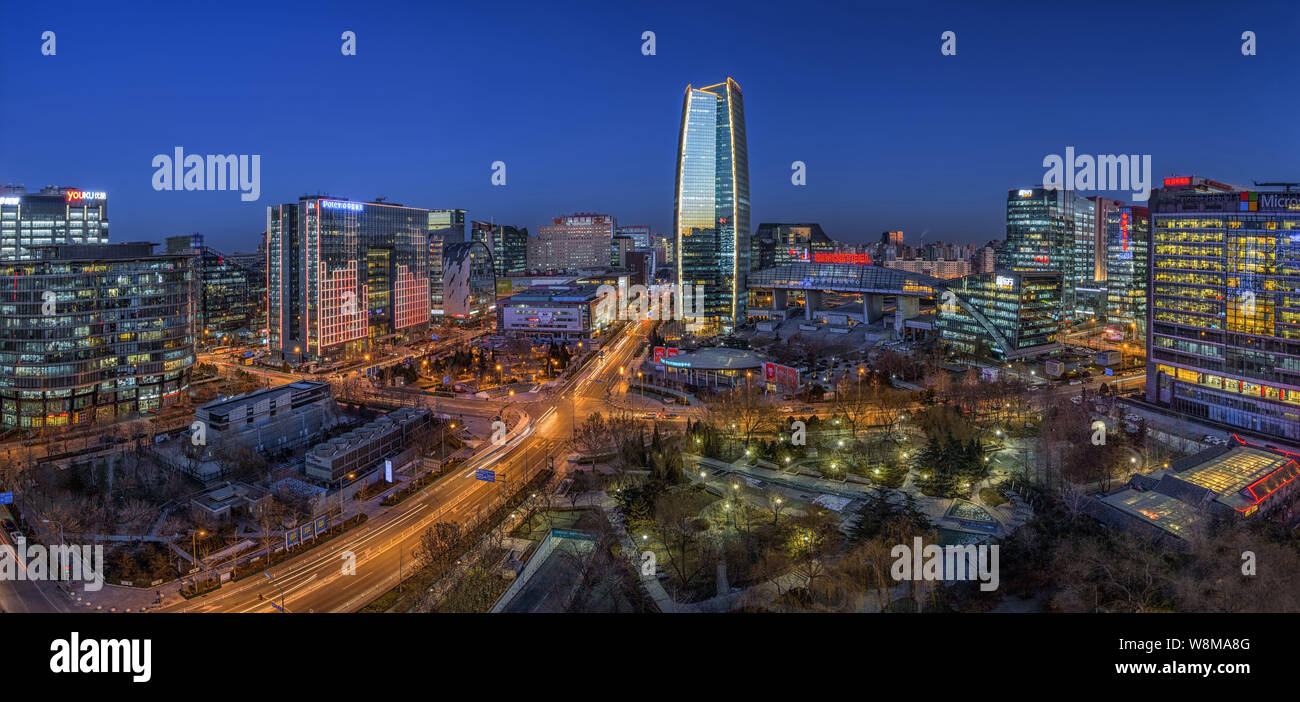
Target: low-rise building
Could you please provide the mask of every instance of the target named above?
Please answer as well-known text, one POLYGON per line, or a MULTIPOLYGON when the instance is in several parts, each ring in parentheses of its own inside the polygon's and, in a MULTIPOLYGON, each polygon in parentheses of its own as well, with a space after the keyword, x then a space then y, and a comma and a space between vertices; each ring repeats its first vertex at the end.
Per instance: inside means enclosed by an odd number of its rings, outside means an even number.
POLYGON ((203 422, 207 448, 218 450, 229 444, 241 444, 264 454, 296 449, 312 444, 324 432, 340 423, 341 419, 337 411, 329 384, 318 381, 302 380, 208 403, 195 410, 196 421, 203 422))
POLYGON ((313 447, 306 456, 305 472, 308 477, 328 483, 337 483, 350 474, 358 476, 383 466, 385 461, 391 461, 395 471, 415 459, 414 445, 419 432, 431 426, 433 417, 427 409, 401 408, 358 428, 313 447))
POLYGON ((1094 515, 1112 525, 1185 540, 1196 525, 1215 517, 1232 516, 1247 517, 1281 504, 1295 495, 1300 469, 1297 455, 1276 448, 1254 445, 1235 437, 1227 447, 1214 447, 1172 463, 1170 467, 1144 475, 1135 475, 1125 487, 1109 495, 1093 499, 1089 509, 1094 515))
POLYGON ((594 284, 580 285, 535 286, 498 302, 498 329, 505 332, 559 340, 585 340, 597 335, 614 320, 602 319, 597 313, 597 305, 600 301, 599 286, 594 284))

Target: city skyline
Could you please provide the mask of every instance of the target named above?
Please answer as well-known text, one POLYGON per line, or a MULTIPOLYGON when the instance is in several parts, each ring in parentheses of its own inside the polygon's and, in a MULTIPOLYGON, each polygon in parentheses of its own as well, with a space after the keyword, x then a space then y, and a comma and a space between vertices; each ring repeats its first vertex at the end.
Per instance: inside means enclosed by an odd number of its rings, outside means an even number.
MULTIPOLYGON (((74 16, 15 6, 0 33, 6 51, 0 89, 25 98, 0 140, 0 181, 36 189, 52 183, 108 192, 117 240, 152 240, 199 231, 219 250, 254 251, 267 206, 317 192, 361 201, 380 196, 418 208, 466 208, 471 218, 535 228, 563 213, 597 211, 670 232, 679 102, 683 87, 730 74, 746 89, 753 208, 751 221, 818 221, 834 240, 866 243, 885 230, 904 230, 908 241, 979 243, 1001 237, 1004 190, 1043 182, 1042 158, 1073 146, 1080 153, 1151 154, 1154 178, 1194 172, 1248 187, 1250 178, 1286 179, 1300 147, 1284 123, 1288 93, 1235 92, 1239 80, 1270 84, 1297 58, 1297 47, 1281 40, 1289 14, 1256 28, 1228 7, 1184 15, 1153 9, 1081 14, 1053 8, 1028 16, 952 5, 937 10, 881 8, 868 28, 836 21, 837 10, 814 5, 805 15, 775 23, 774 8, 701 7, 692 22, 727 17, 737 28, 709 42, 684 41, 685 5, 642 12, 598 7, 562 21, 544 9, 521 7, 508 25, 475 8, 409 9, 407 24, 331 6, 293 20, 297 31, 285 38, 271 30, 287 12, 268 8, 262 27, 241 27, 239 52, 223 44, 244 8, 205 10, 204 31, 176 31, 183 19, 160 21, 146 9, 122 10, 124 32, 109 36, 91 31, 100 19, 93 8, 74 16), (233 193, 154 191, 150 160, 179 146, 190 152, 261 155, 261 198, 246 203, 233 193), (453 66, 474 55, 474 70, 435 71, 451 104, 408 92, 406 75, 379 69, 397 64, 453 66), (606 110, 579 110, 571 98, 575 85, 602 85, 606 110), (1059 101, 1060 73, 1053 51, 1077 56, 1084 65, 1070 70, 1072 99, 1059 101), (1238 24, 1259 33, 1260 53, 1241 56, 1238 24), (1167 66, 1170 56, 1187 56, 1192 69, 1144 75, 1141 66, 1167 66), (45 28, 60 30, 57 56, 42 56, 38 39, 45 28), (434 43, 418 41, 429 24, 461 28, 434 43), (341 56, 339 36, 345 29, 358 35, 357 56, 341 56), (950 29, 957 34, 957 55, 940 55, 940 34, 950 29), (97 80, 67 92, 67 75, 93 70, 97 80), (489 54, 475 48, 484 32, 511 49, 489 54), (488 107, 475 96, 481 84, 492 82, 497 101, 488 107), (284 82, 298 75, 320 75, 329 88, 284 82), (790 184, 794 161, 807 164, 807 186, 790 184), (1212 112, 1214 131, 1177 114, 1212 112), (768 36, 781 26, 781 52, 750 38, 768 36), (642 55, 642 32, 655 31, 656 54, 642 55), (491 185, 495 161, 506 164, 507 185, 491 185), (1172 99, 1194 88, 1202 98, 1182 108, 1172 99), (896 65, 890 74, 850 70, 856 65, 896 65), (95 98, 94 118, 89 120, 75 98, 95 98), (1129 49, 1125 52, 1088 52, 1099 41, 1129 49), (177 65, 157 59, 184 50, 189 60, 177 65), (581 51, 565 38, 588 27, 581 51), (1231 96, 1233 111, 1201 107, 1231 96), (55 142, 25 137, 42 131, 65 135, 55 142), (342 84, 356 100, 332 102, 342 84), (1050 38, 1026 28, 1054 26, 1050 38), (1242 132, 1277 137, 1241 140, 1242 132), (934 187, 945 191, 936 208, 934 187)), ((1088 193, 1130 199, 1122 191, 1088 193)))

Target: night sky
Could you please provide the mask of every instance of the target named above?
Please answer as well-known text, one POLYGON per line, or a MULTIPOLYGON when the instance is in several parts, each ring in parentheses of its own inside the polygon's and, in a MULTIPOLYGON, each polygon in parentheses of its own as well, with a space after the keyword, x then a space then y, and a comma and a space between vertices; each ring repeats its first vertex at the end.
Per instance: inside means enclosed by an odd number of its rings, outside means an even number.
POLYGON ((666 233, 671 227, 676 146, 683 90, 733 76, 743 89, 747 117, 753 221, 819 221, 831 237, 848 241, 874 239, 885 229, 904 229, 908 240, 978 242, 1002 237, 1006 190, 1043 181, 1042 159, 1073 145, 1079 153, 1151 153, 1154 177, 1192 173, 1247 186, 1251 180, 1300 180, 1300 3, 995 3, 873 3, 846 10, 848 3, 540 3, 315 3, 134 3, 3 2, 0 11, 0 183, 67 185, 108 192, 112 240, 149 240, 198 231, 223 250, 254 250, 268 206, 319 192, 360 200, 380 196, 412 206, 468 209, 471 217, 535 228, 560 214, 595 210, 666 233), (242 203, 237 192, 155 192, 151 159, 177 146, 189 153, 261 154, 261 200, 242 203), (957 56, 940 56, 940 33, 957 32, 957 56), (807 163, 807 186, 791 186, 791 161, 807 163), (41 55, 41 32, 56 31, 57 56, 41 55), (344 30, 357 32, 357 56, 340 54, 344 30), (492 187, 490 163, 507 165, 507 186, 492 187), (1244 30, 1257 34, 1258 56, 1241 55, 1244 30), (656 32, 657 56, 640 54, 644 30, 656 32))

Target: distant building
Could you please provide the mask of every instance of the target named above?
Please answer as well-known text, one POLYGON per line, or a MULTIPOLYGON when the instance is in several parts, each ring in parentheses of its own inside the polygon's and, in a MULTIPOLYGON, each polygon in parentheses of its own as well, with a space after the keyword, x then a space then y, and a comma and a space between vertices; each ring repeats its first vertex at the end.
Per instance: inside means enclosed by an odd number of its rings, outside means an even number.
POLYGON ((528 269, 528 255, 529 247, 533 239, 529 237, 527 228, 520 229, 513 226, 474 221, 471 228, 471 240, 481 242, 489 248, 497 277, 523 275, 528 269))
POLYGON ((835 250, 834 243, 823 231, 818 223, 761 223, 751 238, 750 261, 750 271, 760 270, 786 264, 812 262, 817 253, 829 253, 835 250))
POLYGON ((620 236, 616 236, 611 240, 610 249, 610 261, 609 265, 616 268, 627 268, 627 257, 635 247, 635 243, 630 237, 620 236))
POLYGON ((885 262, 884 267, 892 268, 930 275, 937 278, 948 279, 963 277, 971 273, 969 262, 963 259, 955 260, 898 259, 885 262))
POLYGON ((531 271, 558 272, 605 267, 610 265, 612 240, 617 229, 616 219, 609 215, 590 213, 579 213, 553 218, 552 224, 539 227, 537 239, 533 242, 528 266, 531 271))
POLYGON ((198 343, 214 343, 229 344, 237 340, 238 335, 255 333, 253 317, 253 299, 251 294, 255 273, 205 244, 201 234, 165 238, 166 254, 193 255, 197 281, 196 296, 195 336, 198 343))
POLYGON ((0 260, 0 279, 6 281, 0 305, 0 426, 25 429, 108 422, 158 410, 181 401, 187 392, 195 357, 193 324, 196 281, 192 258, 186 254, 155 254, 151 243, 135 242, 115 244, 33 246, 26 249, 26 260, 0 260))
POLYGON ((66 244, 73 245, 100 245, 109 243, 106 194, 66 187, 45 187, 37 193, 29 193, 24 186, 0 186, 0 260, 9 259, 27 260, 36 257, 31 247, 66 244))
POLYGON ((633 239, 636 248, 641 249, 649 248, 651 244, 651 231, 649 226, 645 225, 625 225, 617 227, 615 236, 625 236, 633 239))

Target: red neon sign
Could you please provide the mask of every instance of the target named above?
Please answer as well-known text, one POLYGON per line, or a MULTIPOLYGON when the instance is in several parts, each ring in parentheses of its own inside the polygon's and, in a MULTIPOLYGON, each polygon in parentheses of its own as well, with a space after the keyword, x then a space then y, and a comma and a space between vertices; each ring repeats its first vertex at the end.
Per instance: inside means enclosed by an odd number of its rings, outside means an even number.
POLYGON ((1183 186, 1190 185, 1190 177, 1169 177, 1164 179, 1164 184, 1166 187, 1175 186, 1183 186))
POLYGON ((834 263, 864 265, 870 265, 872 262, 869 254, 861 253, 813 253, 813 261, 819 263, 834 263))

